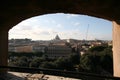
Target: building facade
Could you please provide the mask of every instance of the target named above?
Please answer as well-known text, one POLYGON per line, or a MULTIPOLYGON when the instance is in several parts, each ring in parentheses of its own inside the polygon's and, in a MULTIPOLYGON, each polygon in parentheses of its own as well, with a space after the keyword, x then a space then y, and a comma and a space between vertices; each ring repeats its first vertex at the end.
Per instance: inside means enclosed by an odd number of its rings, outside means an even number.
POLYGON ((67 56, 71 55, 72 51, 72 49, 67 46, 63 45, 65 46, 57 45, 51 45, 46 48, 45 56, 46 54, 49 58, 53 58, 64 57, 69 57, 67 56))

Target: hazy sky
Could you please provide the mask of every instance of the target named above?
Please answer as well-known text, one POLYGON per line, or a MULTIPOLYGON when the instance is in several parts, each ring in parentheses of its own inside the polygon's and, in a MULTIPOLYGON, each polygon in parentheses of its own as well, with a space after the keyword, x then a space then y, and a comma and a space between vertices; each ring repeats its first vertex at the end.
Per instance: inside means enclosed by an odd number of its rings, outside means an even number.
POLYGON ((89 40, 94 39, 111 40, 112 38, 112 23, 110 21, 99 18, 92 17, 84 15, 65 14, 61 13, 58 13, 56 14, 50 14, 44 15, 33 17, 29 19, 23 21, 18 24, 12 28, 9 32, 9 39, 14 38, 29 38, 33 40, 50 40, 52 39, 58 34, 61 39, 70 39, 68 38, 78 39, 82 40, 85 39, 89 40))

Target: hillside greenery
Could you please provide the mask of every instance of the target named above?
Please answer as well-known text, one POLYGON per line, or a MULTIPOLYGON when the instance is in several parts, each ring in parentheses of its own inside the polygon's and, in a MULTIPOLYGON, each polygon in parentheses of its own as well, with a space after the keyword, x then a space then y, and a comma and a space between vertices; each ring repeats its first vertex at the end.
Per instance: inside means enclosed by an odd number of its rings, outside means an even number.
POLYGON ((10 52, 9 55, 9 66, 23 67, 38 68, 40 68, 55 69, 71 71, 84 72, 99 74, 106 75, 106 74, 108 75, 112 75, 113 73, 113 64, 112 51, 112 47, 110 46, 96 46, 98 47, 93 47, 89 49, 86 53, 80 56, 78 53, 74 53, 71 55, 70 55, 66 58, 64 58, 60 57, 56 59, 51 59, 47 57, 49 56, 45 56, 44 53, 20 53, 10 52))

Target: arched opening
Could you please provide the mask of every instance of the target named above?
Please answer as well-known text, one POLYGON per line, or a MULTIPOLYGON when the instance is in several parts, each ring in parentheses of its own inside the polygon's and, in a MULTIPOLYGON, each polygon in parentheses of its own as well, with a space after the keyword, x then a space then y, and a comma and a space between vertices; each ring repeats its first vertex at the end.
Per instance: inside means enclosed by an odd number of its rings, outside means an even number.
MULTIPOLYGON (((113 22, 113 45, 114 69, 114 76, 120 76, 120 71, 119 73, 120 65, 120 60, 119 56, 120 56, 119 52, 120 44, 120 36, 119 38, 120 33, 118 32, 120 32, 119 25, 120 27, 119 20, 120 18, 119 13, 120 15, 119 6, 119 1, 113 0, 108 1, 110 0, 105 1, 101 0, 98 1, 94 0, 88 1, 90 0, 79 0, 81 1, 75 0, 77 1, 72 0, 68 1, 70 0, 62 1, 64 0, 57 0, 59 1, 54 0, 50 1, 51 0, 40 0, 42 1, 36 0, 32 1, 34 0, 25 1, 21 0, 19 1, 15 1, 13 2, 7 1, 7 4, 4 0, 1 4, 1 14, 0 19, 1 17, 0 24, 1 22, 0 32, 1 36, 0 43, 1 44, 0 47, 1 51, 0 58, 0 65, 6 66, 7 65, 7 61, 8 37, 8 31, 11 27, 15 25, 21 21, 25 19, 33 16, 45 14, 52 13, 62 12, 67 13, 84 14, 85 14, 102 18, 110 20, 113 22)), ((1 70, 0 70, 1 73, 7 71, 1 70)))
MULTIPOLYGON (((97 19, 95 18, 82 15, 67 14, 59 13, 60 14, 56 14, 43 15, 43 17, 41 16, 32 18, 28 20, 24 21, 13 28, 14 29, 13 31, 11 30, 9 33, 13 34, 14 37, 10 36, 10 38, 29 38, 33 40, 39 42, 36 44, 41 43, 37 40, 41 40, 44 42, 44 40, 50 40, 54 38, 57 34, 59 35, 61 39, 69 39, 69 41, 73 39, 74 40, 79 42, 75 43, 75 42, 71 45, 74 46, 77 44, 77 47, 74 48, 77 48, 84 49, 85 45, 83 44, 89 44, 89 47, 92 47, 93 45, 93 44, 101 46, 101 44, 104 45, 109 43, 107 41, 112 39, 112 35, 111 37, 112 31, 112 27, 111 22, 101 19, 97 19), (58 16, 56 17, 55 15, 56 15, 58 16), (106 30, 107 28, 107 32, 106 30), (81 48, 82 46, 83 48, 81 48), (108 30, 109 29, 111 30, 108 30), (33 35, 34 34, 36 35, 33 35)), ((103 59, 104 59, 105 56, 101 55, 103 56, 98 55, 96 56, 94 55, 95 57, 93 61, 95 61, 96 57, 101 57, 100 60, 103 59)), ((79 66, 77 68, 85 67, 85 64, 88 69, 87 65, 88 63, 84 64, 82 65, 84 66, 77 65, 75 66, 79 66)), ((52 54, 52 56, 54 55, 55 57, 59 56, 57 55, 52 54)), ((94 52, 92 53, 96 54, 98 53, 94 52)), ((91 66, 96 66, 97 65, 93 65, 91 66)), ((101 67, 102 66, 98 66, 96 67, 101 67)), ((62 57, 64 56, 66 55, 62 55, 62 57)), ((85 48, 86 50, 88 49, 86 48, 85 48)), ((95 69, 99 70, 97 68, 95 69)), ((93 71, 91 70, 90 70, 91 72, 93 71)), ((95 64, 97 63, 96 61, 95 64)), ((32 51, 31 49, 30 51, 32 51)), ((102 51, 101 53, 103 53, 102 51)), ((47 56, 49 56, 48 54, 47 56)), ((87 58, 86 56, 85 58, 87 58)), ((90 60, 89 58, 88 60, 90 60)), ((91 63, 93 63, 92 61, 91 63)), ((105 64, 107 63, 103 63, 105 64)), ((88 65, 90 66, 92 65, 88 65)), ((102 65, 104 66, 106 65, 102 65)), ((101 72, 100 70, 99 72, 101 72)), ((20 44, 21 46, 21 43, 20 44)), ((84 57, 83 58, 84 60, 84 57)), ((108 60, 109 62, 109 59, 108 60)), ((93 67, 92 68, 93 70, 93 67)))

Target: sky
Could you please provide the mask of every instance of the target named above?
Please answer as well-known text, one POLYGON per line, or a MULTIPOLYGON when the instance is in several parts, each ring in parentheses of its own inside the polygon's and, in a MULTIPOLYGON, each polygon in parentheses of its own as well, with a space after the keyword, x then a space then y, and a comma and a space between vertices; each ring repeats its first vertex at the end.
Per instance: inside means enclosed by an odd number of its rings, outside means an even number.
POLYGON ((9 39, 21 39, 28 38, 34 40, 50 40, 54 39, 56 35, 60 35, 58 36, 62 39, 68 39, 89 40, 99 39, 102 40, 112 40, 112 22, 109 21, 104 19, 93 17, 85 15, 66 14, 63 13, 58 13, 54 14, 49 14, 37 16, 27 19, 21 22, 15 26, 11 29, 9 31, 9 39))

